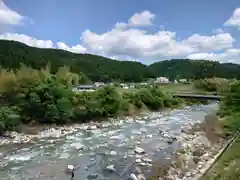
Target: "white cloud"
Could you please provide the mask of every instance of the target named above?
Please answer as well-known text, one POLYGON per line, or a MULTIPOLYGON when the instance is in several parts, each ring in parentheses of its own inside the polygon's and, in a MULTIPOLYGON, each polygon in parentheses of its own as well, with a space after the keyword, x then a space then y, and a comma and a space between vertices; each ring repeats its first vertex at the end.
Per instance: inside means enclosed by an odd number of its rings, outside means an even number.
POLYGON ((132 28, 120 28, 115 26, 112 30, 102 34, 98 34, 93 32, 89 30, 84 31, 82 35, 82 39, 84 46, 94 53, 99 54, 105 54, 111 56, 127 56, 138 59, 158 59, 164 57, 174 57, 185 56, 192 53, 203 52, 226 49, 227 48, 231 48, 234 41, 235 41, 230 34, 226 33, 219 34, 211 36, 202 36, 198 34, 195 34, 186 39, 181 41, 177 40, 176 33, 165 30, 161 30, 155 33, 149 33, 143 30, 132 28))
POLYGON ((11 40, 21 42, 33 47, 44 48, 55 48, 61 49, 72 52, 77 53, 86 53, 87 51, 87 49, 81 45, 80 44, 70 47, 69 47, 63 42, 57 42, 55 47, 52 41, 50 40, 40 40, 23 34, 13 33, 6 33, 4 34, 0 34, 0 39, 5 40, 11 40))
POLYGON ((239 65, 240 61, 240 49, 228 49, 221 53, 196 53, 188 55, 186 58, 191 59, 201 60, 205 59, 210 60, 222 62, 227 62, 238 63, 239 65))
POLYGON ((69 47, 63 42, 57 42, 57 47, 60 49, 76 53, 86 53, 87 51, 87 49, 81 45, 79 44, 75 46, 69 47))
POLYGON ((116 23, 115 28, 118 29, 124 29, 128 27, 128 24, 121 22, 120 23, 116 23))
POLYGON ((155 15, 149 11, 144 11, 140 13, 136 13, 129 19, 128 24, 131 26, 148 26, 152 25, 152 21, 155 17, 155 15))
POLYGON ((23 21, 24 17, 24 16, 21 15, 17 12, 10 9, 5 5, 3 1, 0 0, 0 24, 9 25, 15 25, 19 24, 23 21))
POLYGON ((53 47, 53 42, 50 40, 40 40, 23 34, 13 33, 5 33, 0 35, 0 39, 7 40, 12 40, 21 42, 33 47, 46 48, 53 48, 54 46, 53 47))
POLYGON ((90 30, 85 30, 80 37, 80 43, 74 46, 70 46, 62 42, 57 42, 55 46, 51 40, 41 40, 21 34, 11 33, 0 34, 0 39, 14 40, 22 42, 28 45, 43 48, 57 48, 76 53, 91 53, 101 55, 107 57, 113 57, 114 59, 147 60, 158 60, 166 58, 178 58, 185 57, 195 59, 206 59, 224 61, 237 59, 240 59, 240 50, 232 48, 235 40, 230 34, 219 30, 217 34, 206 36, 207 35, 194 34, 185 39, 181 40, 178 38, 176 32, 172 32, 161 28, 156 33, 151 33, 145 30, 136 28, 137 26, 150 25, 152 24, 152 19, 156 16, 148 11, 145 11, 141 13, 137 13, 130 18, 127 23, 123 22, 116 23, 112 29, 104 33, 96 33, 90 30), (216 51, 220 51, 223 53, 213 53, 216 51))
POLYGON ((197 34, 191 36, 184 40, 180 40, 176 37, 176 33, 162 29, 155 33, 150 33, 146 31, 135 28, 132 26, 145 25, 152 25, 152 19, 156 16, 148 11, 144 11, 140 13, 137 13, 130 18, 127 23, 122 22, 116 24, 114 28, 107 32, 101 34, 95 33, 90 30, 83 31, 81 38, 84 46, 93 53, 108 56, 127 56, 131 58, 140 59, 159 59, 165 57, 176 57, 185 56, 194 53, 208 53, 209 51, 222 50, 232 47, 235 40, 229 33, 220 32, 219 30, 218 34, 210 36, 204 36, 197 34))
POLYGON ((152 22, 155 17, 155 14, 154 14, 149 11, 145 11, 147 10, 144 11, 139 13, 135 13, 132 17, 129 18, 128 23, 122 22, 120 22, 116 23, 115 28, 118 29, 125 29, 131 27, 140 27, 149 26, 153 25, 152 22))
POLYGON ((224 30, 222 28, 219 28, 215 29, 211 32, 216 34, 220 34, 224 33, 224 30))
POLYGON ((191 36, 184 41, 186 43, 192 47, 196 49, 198 49, 198 51, 207 51, 216 50, 220 50, 228 48, 231 48, 235 39, 228 33, 221 33, 223 34, 219 34, 212 36, 202 36, 198 34, 195 34, 191 36))
POLYGON ((232 17, 229 18, 224 24, 224 26, 230 26, 240 28, 240 8, 239 8, 235 9, 235 10, 232 16, 232 17))

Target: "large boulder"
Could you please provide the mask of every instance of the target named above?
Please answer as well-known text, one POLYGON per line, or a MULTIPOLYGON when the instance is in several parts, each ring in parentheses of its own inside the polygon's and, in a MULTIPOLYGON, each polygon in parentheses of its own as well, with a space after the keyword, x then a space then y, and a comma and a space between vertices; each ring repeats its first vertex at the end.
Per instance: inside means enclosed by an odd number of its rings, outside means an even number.
POLYGON ((143 148, 137 147, 136 146, 135 151, 136 153, 141 154, 145 152, 145 150, 143 148))

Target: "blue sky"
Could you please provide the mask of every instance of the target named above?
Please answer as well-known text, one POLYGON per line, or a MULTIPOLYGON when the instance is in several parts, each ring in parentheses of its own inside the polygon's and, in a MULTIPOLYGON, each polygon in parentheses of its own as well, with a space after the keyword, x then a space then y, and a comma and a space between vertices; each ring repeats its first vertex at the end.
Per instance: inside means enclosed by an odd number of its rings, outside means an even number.
POLYGON ((0 0, 0 39, 6 39, 20 41, 32 46, 44 48, 57 48, 79 53, 91 53, 113 58, 118 59, 137 60, 147 64, 164 59, 175 58, 181 58, 204 59, 217 60, 221 62, 233 62, 240 63, 240 0, 184 0, 180 1, 176 0, 123 0, 119 1, 109 0, 43 0, 39 1, 27 0, 0 0))

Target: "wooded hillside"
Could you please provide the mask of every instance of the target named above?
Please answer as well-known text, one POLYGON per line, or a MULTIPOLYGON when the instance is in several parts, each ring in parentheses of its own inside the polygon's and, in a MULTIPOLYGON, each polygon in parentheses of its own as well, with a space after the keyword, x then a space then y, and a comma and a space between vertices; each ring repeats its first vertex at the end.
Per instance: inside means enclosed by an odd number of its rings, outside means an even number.
POLYGON ((240 65, 234 64, 221 64, 217 62, 202 60, 192 60, 182 59, 161 61, 154 63, 149 66, 143 64, 139 62, 127 61, 119 61, 95 55, 87 54, 78 54, 56 49, 42 49, 28 46, 22 43, 13 41, 0 40, 0 65, 5 68, 15 69, 19 68, 21 63, 34 68, 39 69, 50 63, 52 72, 56 72, 58 68, 64 65, 69 66, 73 72, 79 73, 82 72, 92 80, 95 81, 116 81, 137 82, 147 80, 147 79, 162 76, 169 77, 170 79, 181 78, 194 78, 196 79, 216 76, 226 78, 240 78, 240 65))

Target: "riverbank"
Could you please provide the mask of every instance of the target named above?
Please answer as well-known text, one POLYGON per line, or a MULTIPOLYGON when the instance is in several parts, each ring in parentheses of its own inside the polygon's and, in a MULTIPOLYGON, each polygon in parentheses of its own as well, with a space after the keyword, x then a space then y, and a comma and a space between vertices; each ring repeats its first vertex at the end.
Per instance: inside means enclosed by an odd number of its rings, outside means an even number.
POLYGON ((187 128, 182 129, 182 134, 177 139, 181 146, 174 155, 173 161, 169 164, 165 166, 160 165, 153 171, 151 176, 146 179, 151 180, 194 180, 198 180, 214 161, 218 153, 224 146, 227 142, 223 137, 223 133, 219 125, 217 117, 214 113, 206 116, 203 122, 187 128))
POLYGON ((223 154, 217 161, 213 166, 201 179, 202 180, 225 180, 223 179, 239 180, 240 178, 240 155, 239 151, 240 147, 240 138, 238 135, 238 137, 236 140, 229 149, 226 150, 223 154))
POLYGON ((166 108, 162 109, 158 112, 151 111, 146 108, 136 111, 132 112, 132 116, 120 116, 116 118, 109 118, 101 119, 101 121, 90 121, 86 123, 72 123, 63 125, 53 124, 46 125, 42 124, 28 125, 22 125, 20 132, 14 131, 6 131, 0 138, 0 146, 4 145, 13 144, 17 144, 34 143, 38 140, 45 138, 59 138, 67 135, 72 134, 80 130, 94 130, 98 129, 105 128, 112 124, 119 125, 123 124, 123 120, 130 121, 136 121, 140 119, 150 119, 155 116, 159 113, 167 113, 172 110, 177 110, 183 108, 188 108, 189 105, 200 104, 199 102, 195 101, 186 101, 187 104, 181 104, 173 109, 171 108, 166 108))
MULTIPOLYGON (((94 120, 101 120, 110 117, 116 117, 120 115, 130 115, 143 109, 148 109, 152 111, 156 111, 161 109, 175 107, 184 102, 181 99, 173 97, 171 94, 162 92, 158 87, 152 87, 140 89, 136 92, 130 92, 120 93, 115 87, 110 85, 100 88, 93 92, 84 92, 76 93, 72 91, 73 84, 65 79, 67 77, 71 78, 76 75, 67 71, 70 69, 59 69, 59 73, 55 74, 51 74, 48 69, 36 70, 27 67, 23 67, 15 73, 6 71, 2 74, 0 78, 4 78, 10 76, 15 78, 3 79, 7 82, 0 89, 0 102, 1 100, 0 112, 0 136, 6 131, 14 131, 23 125, 40 124, 56 124, 61 126, 66 124, 81 123, 85 123, 94 120), (64 72, 66 76, 58 74, 64 72), (11 87, 7 85, 11 83, 11 87)), ((28 141, 28 136, 24 141, 24 142, 28 141)))
MULTIPOLYGON (((206 114, 212 112, 212 108, 216 108, 217 104, 213 105, 197 105, 180 109, 162 112, 156 112, 145 114, 140 117, 125 119, 121 118, 106 122, 102 122, 102 127, 98 128, 94 126, 88 128, 87 126, 82 124, 76 127, 76 132, 64 136, 50 137, 45 136, 31 144, 22 145, 20 144, 13 145, 7 149, 0 151, 2 153, 0 167, 1 165, 0 175, 9 180, 21 178, 46 179, 44 180, 52 179, 65 180, 71 178, 63 172, 68 165, 72 165, 81 167, 76 172, 75 176, 79 179, 89 179, 90 177, 98 177, 95 179, 127 179, 131 173, 137 175, 142 174, 146 177, 150 176, 153 168, 161 162, 167 162, 173 160, 173 155, 175 151, 181 147, 182 139, 188 138, 186 131, 196 124, 202 122, 206 114), (114 168, 113 173, 105 169, 114 168), (11 175, 6 172, 11 170, 11 175)), ((191 139, 199 136, 199 134, 192 135, 187 143, 191 143, 191 139)), ((202 135, 197 143, 204 142, 202 135)))

